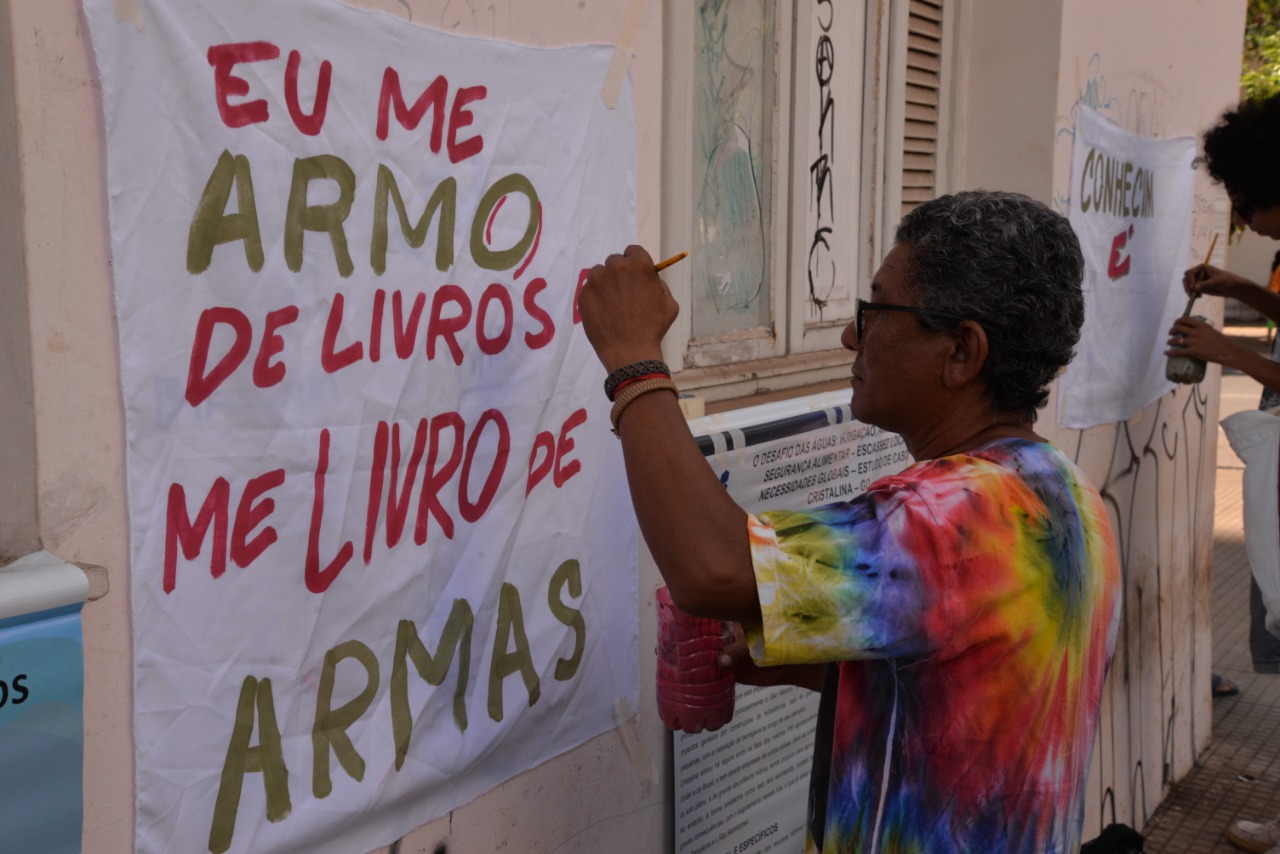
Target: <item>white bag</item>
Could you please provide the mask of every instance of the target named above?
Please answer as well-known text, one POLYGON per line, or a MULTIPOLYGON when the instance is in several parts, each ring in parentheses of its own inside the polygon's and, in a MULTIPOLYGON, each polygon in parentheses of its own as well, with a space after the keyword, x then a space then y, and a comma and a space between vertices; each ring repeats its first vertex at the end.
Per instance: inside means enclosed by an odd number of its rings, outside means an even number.
POLYGON ((1274 635, 1280 636, 1280 494, 1280 415, 1275 410, 1252 410, 1236 413, 1222 420, 1221 425, 1233 450, 1245 464, 1243 483, 1244 528, 1246 551, 1253 576, 1260 589, 1266 610, 1266 629, 1274 635))

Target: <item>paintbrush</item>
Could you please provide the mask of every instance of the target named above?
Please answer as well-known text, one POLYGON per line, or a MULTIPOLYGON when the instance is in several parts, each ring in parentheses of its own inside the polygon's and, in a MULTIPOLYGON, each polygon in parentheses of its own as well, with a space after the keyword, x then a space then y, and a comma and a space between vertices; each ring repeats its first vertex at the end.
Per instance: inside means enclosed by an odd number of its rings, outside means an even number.
POLYGON ((658 273, 662 271, 688 256, 688 251, 683 251, 679 253, 659 262, 655 265, 655 269, 658 273))
MULTIPOLYGON (((1207 277, 1207 267, 1212 256, 1219 235, 1215 233, 1212 238, 1210 246, 1200 270, 1195 274, 1195 281, 1201 281, 1207 277)), ((1194 303, 1198 295, 1198 291, 1193 291, 1189 298, 1183 317, 1189 316, 1194 303)))

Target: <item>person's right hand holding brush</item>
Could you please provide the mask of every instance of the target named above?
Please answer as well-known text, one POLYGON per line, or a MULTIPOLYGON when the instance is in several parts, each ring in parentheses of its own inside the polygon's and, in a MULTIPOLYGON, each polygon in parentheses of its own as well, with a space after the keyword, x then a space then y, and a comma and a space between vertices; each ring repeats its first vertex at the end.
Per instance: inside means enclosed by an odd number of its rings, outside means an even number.
POLYGON ((1188 314, 1195 299, 1202 295, 1233 298, 1267 316, 1280 313, 1280 296, 1235 273, 1210 265, 1206 262, 1188 269, 1184 274, 1183 286, 1189 297, 1188 311, 1175 320, 1169 331, 1167 356, 1188 356, 1243 371, 1261 380, 1258 371, 1270 376, 1277 365, 1248 347, 1234 341, 1213 326, 1188 314))

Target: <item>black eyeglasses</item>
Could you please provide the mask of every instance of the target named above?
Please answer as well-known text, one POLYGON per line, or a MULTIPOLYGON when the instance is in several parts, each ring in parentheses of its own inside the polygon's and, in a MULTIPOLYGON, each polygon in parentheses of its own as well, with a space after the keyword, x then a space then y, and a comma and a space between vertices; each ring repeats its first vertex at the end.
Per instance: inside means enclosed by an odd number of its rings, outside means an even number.
POLYGON ((856 302, 855 325, 856 340, 860 343, 863 337, 864 327, 864 312, 869 310, 876 311, 895 311, 909 313, 937 319, 959 322, 965 319, 964 317, 948 312, 927 308, 869 301, 858 298, 856 302))

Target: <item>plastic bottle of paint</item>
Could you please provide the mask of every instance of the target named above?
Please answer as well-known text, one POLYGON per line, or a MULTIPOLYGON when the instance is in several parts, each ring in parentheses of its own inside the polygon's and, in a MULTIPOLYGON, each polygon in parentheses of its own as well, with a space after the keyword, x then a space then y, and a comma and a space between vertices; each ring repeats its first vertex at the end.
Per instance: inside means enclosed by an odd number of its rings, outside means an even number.
POLYGON ((724 647, 728 626, 724 621, 696 617, 679 610, 673 603, 666 586, 656 592, 657 618, 657 701, 660 718, 669 729, 693 733, 720 728, 731 720, 734 711, 735 683, 733 671, 721 669, 717 660, 724 647))
MULTIPOLYGON (((1201 382, 1204 378, 1206 371, 1206 362, 1199 358, 1181 355, 1173 355, 1168 358, 1166 366, 1166 379, 1172 382, 1184 384, 1193 384, 1201 382)), ((1192 318, 1208 324, 1207 318, 1197 315, 1192 318)))

